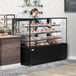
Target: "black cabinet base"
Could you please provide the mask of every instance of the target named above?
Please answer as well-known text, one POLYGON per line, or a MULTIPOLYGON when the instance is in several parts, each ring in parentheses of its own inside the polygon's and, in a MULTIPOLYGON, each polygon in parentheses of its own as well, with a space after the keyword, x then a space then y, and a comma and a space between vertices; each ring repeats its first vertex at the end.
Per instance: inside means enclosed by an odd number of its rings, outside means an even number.
POLYGON ((46 46, 42 46, 28 47, 30 48, 26 47, 21 47, 21 64, 24 65, 35 65, 49 62, 55 61, 62 60, 67 58, 67 43, 63 43, 61 44, 57 44, 46 46))

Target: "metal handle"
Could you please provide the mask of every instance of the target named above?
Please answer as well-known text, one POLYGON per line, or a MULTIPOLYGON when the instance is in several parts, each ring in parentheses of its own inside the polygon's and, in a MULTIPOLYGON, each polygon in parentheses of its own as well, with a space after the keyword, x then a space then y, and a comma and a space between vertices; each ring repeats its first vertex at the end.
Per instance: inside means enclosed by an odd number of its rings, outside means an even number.
POLYGON ((31 51, 34 51, 34 49, 31 49, 31 51))

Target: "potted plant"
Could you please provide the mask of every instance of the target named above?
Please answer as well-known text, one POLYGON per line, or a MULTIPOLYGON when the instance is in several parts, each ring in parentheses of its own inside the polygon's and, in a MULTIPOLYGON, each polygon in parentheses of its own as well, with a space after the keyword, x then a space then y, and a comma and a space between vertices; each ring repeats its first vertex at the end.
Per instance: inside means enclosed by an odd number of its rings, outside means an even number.
POLYGON ((9 34, 10 30, 9 28, 5 28, 4 31, 5 34, 9 34))
POLYGON ((9 29, 7 28, 0 28, 0 36, 7 36, 9 32, 9 29))
POLYGON ((36 7, 38 2, 39 1, 35 0, 33 1, 33 2, 36 7))
POLYGON ((23 7, 29 6, 28 5, 28 0, 24 0, 24 2, 23 7))

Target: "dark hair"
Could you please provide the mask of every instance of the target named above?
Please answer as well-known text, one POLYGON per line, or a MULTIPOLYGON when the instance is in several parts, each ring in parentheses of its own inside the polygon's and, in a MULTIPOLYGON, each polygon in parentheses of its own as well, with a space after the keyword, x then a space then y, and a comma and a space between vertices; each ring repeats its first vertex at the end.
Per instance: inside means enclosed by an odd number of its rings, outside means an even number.
POLYGON ((39 10, 37 8, 33 8, 30 12, 30 15, 34 14, 32 13, 39 10))

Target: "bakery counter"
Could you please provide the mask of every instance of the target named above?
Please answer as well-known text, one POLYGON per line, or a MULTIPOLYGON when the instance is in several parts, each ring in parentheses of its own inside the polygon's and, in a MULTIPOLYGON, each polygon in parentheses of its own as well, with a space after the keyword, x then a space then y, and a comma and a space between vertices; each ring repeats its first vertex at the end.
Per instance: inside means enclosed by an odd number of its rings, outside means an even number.
POLYGON ((9 35, 7 36, 0 36, 0 67, 2 65, 6 65, 11 64, 20 63, 20 37, 18 36, 9 35))

